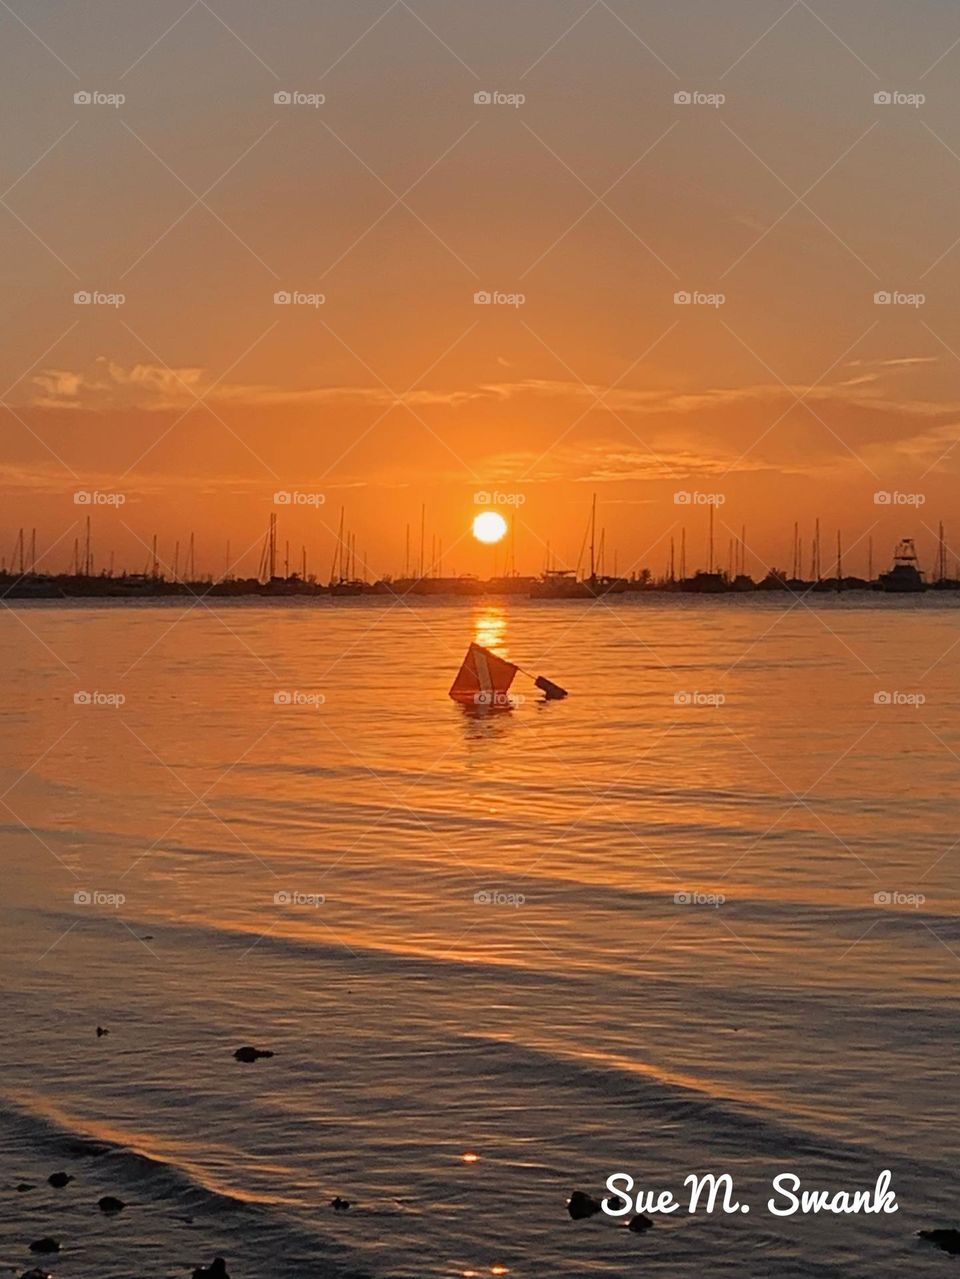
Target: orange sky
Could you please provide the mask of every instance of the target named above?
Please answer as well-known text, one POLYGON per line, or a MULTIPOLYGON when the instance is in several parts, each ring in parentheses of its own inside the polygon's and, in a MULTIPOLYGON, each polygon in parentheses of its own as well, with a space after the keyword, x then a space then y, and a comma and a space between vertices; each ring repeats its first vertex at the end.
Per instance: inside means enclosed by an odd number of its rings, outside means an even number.
POLYGON ((325 505, 281 509, 281 540, 308 544, 311 568, 326 577, 341 503, 374 575, 402 568, 404 529, 428 505, 428 533, 444 541, 446 570, 492 572, 493 555, 466 539, 477 490, 513 496, 519 569, 539 572, 548 539, 560 562, 575 563, 593 490, 620 569, 665 565, 669 533, 687 524, 692 568, 706 527, 703 509, 676 505, 677 491, 721 494, 718 546, 746 522, 754 572, 789 561, 793 520, 844 529, 853 571, 864 568, 868 535, 883 563, 899 535, 915 535, 929 568, 937 519, 951 526, 960 429, 960 341, 955 310, 960 149, 955 11, 936 0, 781 6, 754 0, 647 7, 609 0, 432 0, 267 7, 251 3, 99 4, 94 13, 37 0, 23 20, 1 15, 5 133, 0 231, 5 291, 2 553, 9 558, 18 526, 35 527, 56 568, 70 559, 81 490, 124 494, 124 506, 92 509, 96 555, 141 570, 155 530, 165 559, 195 531, 201 567, 221 571, 226 540, 252 573, 276 490, 324 495, 325 505), (278 290, 324 295, 323 305, 275 305, 278 290), (123 305, 75 305, 76 291, 124 295, 123 305), (522 304, 475 305, 478 290, 524 295, 522 304), (274 103, 275 92, 326 95, 322 106, 274 103), (74 103, 75 92, 125 95, 122 105, 74 103), (924 296, 921 304, 876 305, 877 291, 924 296), (924 95, 923 105, 874 103, 884 91, 924 95), (673 101, 677 92, 725 95, 721 106, 673 101), (679 291, 723 296, 722 305, 674 303, 679 291), (526 101, 476 104, 475 93, 497 91, 526 101), (903 504, 877 505, 876 492, 901 493, 903 504))

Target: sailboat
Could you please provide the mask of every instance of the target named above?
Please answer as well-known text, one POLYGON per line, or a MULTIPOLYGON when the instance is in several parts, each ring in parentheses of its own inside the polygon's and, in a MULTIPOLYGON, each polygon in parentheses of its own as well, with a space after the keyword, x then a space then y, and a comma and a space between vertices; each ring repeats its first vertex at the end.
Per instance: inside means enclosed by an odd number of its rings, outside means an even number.
POLYGON ((538 581, 532 584, 529 593, 531 599, 569 599, 592 598, 625 592, 629 587, 628 579, 597 572, 596 537, 596 493, 592 499, 589 534, 590 572, 585 579, 579 580, 574 569, 547 569, 538 581))
POLYGON ((329 588, 330 595, 337 597, 362 595, 367 584, 355 577, 355 548, 351 539, 349 549, 344 544, 344 510, 341 506, 337 545, 329 588))

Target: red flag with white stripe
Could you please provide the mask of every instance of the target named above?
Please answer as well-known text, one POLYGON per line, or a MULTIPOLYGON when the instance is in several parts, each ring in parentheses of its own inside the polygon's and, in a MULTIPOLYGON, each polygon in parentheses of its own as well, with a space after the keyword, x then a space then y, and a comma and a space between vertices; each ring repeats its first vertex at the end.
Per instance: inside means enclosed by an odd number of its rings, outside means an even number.
POLYGON ((460 702, 482 705, 497 705, 506 703, 508 692, 518 667, 475 643, 471 643, 459 671, 449 692, 450 697, 460 702))

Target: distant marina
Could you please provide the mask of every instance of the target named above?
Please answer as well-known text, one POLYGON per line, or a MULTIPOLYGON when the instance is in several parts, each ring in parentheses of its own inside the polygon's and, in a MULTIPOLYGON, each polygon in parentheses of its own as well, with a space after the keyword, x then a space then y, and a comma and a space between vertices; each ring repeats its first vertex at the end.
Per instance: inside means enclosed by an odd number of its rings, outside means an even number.
POLYGON ((271 514, 256 576, 239 576, 232 571, 228 542, 223 575, 198 573, 192 533, 182 556, 178 540, 170 565, 161 560, 154 534, 148 560, 142 572, 115 571, 112 552, 107 567, 94 568, 90 516, 86 520, 84 538, 75 538, 71 565, 64 571, 42 571, 37 554, 36 531, 20 529, 10 561, 0 558, 0 598, 11 600, 92 598, 303 597, 411 596, 452 597, 511 596, 547 601, 582 600, 650 593, 709 595, 786 592, 797 595, 872 591, 888 595, 960 590, 960 564, 950 574, 943 523, 939 527, 935 572, 930 577, 921 569, 913 538, 904 537, 896 545, 889 568, 874 575, 872 538, 868 550, 867 576, 844 573, 842 537, 837 531, 834 561, 824 570, 819 519, 815 526, 807 574, 803 574, 803 545, 795 523, 791 570, 770 566, 761 578, 747 572, 746 530, 729 542, 729 563, 723 569, 717 564, 714 546, 714 509, 710 506, 706 567, 687 572, 687 530, 680 530, 679 547, 671 536, 668 561, 659 575, 644 567, 625 576, 605 569, 605 531, 597 540, 595 498, 576 569, 556 567, 548 543, 545 569, 537 576, 517 572, 515 551, 507 546, 503 572, 484 579, 472 574, 447 575, 442 572, 442 548, 434 537, 429 560, 425 557, 425 529, 422 515, 417 565, 411 566, 409 524, 403 572, 397 576, 371 576, 362 555, 358 566, 355 534, 345 531, 342 509, 330 573, 326 581, 308 571, 306 546, 301 548, 299 567, 291 569, 289 541, 280 558, 277 515, 271 514))

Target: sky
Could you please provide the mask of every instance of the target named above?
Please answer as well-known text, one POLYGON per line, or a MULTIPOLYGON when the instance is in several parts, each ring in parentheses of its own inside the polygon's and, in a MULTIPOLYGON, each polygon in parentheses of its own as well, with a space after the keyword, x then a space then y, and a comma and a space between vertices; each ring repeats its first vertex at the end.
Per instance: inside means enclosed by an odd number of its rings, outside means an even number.
POLYGON ((0 9, 0 268, 3 272, 0 557, 10 560, 19 528, 35 529, 44 566, 65 567, 89 514, 97 564, 143 570, 155 532, 164 564, 193 532, 199 568, 254 573, 271 512, 296 563, 305 544, 310 570, 328 577, 341 507, 371 577, 403 570, 406 525, 416 543, 424 505, 428 547, 443 544, 443 572, 500 572, 505 556, 470 539, 469 524, 485 498, 514 520, 517 568, 576 564, 593 494, 620 572, 666 566, 669 540, 687 528, 689 566, 704 563, 707 502, 716 504, 718 559, 746 525, 749 572, 789 565, 795 520, 808 549, 814 518, 848 547, 848 572, 885 565, 899 536, 914 536, 929 570, 939 519, 960 553, 954 498, 960 457, 960 224, 960 11, 950 2, 706 0, 334 0, 268 4, 236 0, 64 3, 12 0, 0 9))

